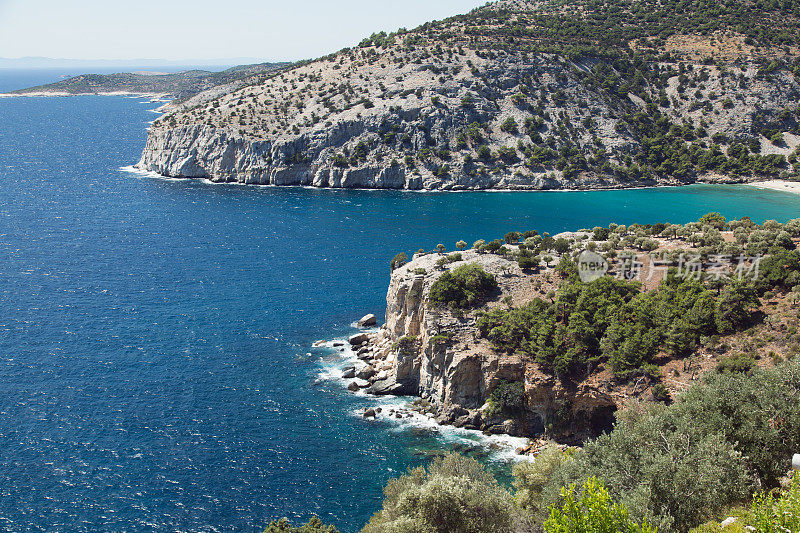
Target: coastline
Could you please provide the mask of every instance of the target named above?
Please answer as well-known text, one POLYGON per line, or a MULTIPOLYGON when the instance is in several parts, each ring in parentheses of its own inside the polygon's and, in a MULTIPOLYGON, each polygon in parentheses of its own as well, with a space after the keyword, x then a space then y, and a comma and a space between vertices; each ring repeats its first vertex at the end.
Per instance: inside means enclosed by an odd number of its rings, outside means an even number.
POLYGON ((0 93, 0 98, 46 97, 60 97, 83 96, 121 96, 149 98, 160 101, 171 101, 173 98, 170 93, 156 93, 142 92, 120 91, 90 92, 73 93, 65 92, 39 91, 34 92, 18 93, 13 92, 7 93, 0 93))
MULTIPOLYGON (((531 438, 514 436, 502 433, 496 434, 486 434, 478 430, 461 428, 448 424, 440 424, 431 413, 426 413, 414 408, 413 402, 419 398, 415 396, 379 395, 372 394, 363 389, 355 392, 348 392, 347 384, 353 380, 344 377, 346 370, 360 362, 357 355, 346 336, 316 341, 311 347, 312 353, 317 352, 319 369, 316 380, 317 383, 326 382, 332 383, 341 389, 342 394, 350 395, 357 399, 360 406, 347 411, 343 414, 354 419, 376 424, 393 433, 414 432, 424 432, 430 434, 444 450, 455 447, 467 452, 481 450, 489 461, 506 464, 534 460, 534 456, 518 453, 518 449, 528 447, 532 442, 531 438)), ((372 328, 366 329, 354 327, 356 333, 375 333, 378 329, 372 328)))
POLYGON ((455 194, 472 193, 565 193, 660 189, 674 189, 696 185, 739 185, 751 186, 759 188, 800 194, 800 182, 791 182, 783 180, 721 182, 702 180, 678 184, 665 184, 596 188, 573 188, 543 189, 521 188, 516 189, 502 188, 467 189, 413 189, 391 188, 337 187, 321 187, 310 185, 284 185, 253 183, 248 183, 237 181, 215 181, 208 178, 180 177, 173 177, 162 175, 155 171, 140 169, 138 163, 119 167, 118 171, 134 174, 143 177, 172 181, 194 181, 209 185, 224 185, 260 188, 299 188, 312 190, 355 191, 392 191, 424 194, 439 193, 451 193, 455 194), (785 187, 794 187, 791 191, 785 187))
POLYGON ((765 189, 790 193, 795 194, 800 194, 800 182, 788 181, 786 180, 774 179, 765 181, 746 183, 746 185, 761 189, 765 189))

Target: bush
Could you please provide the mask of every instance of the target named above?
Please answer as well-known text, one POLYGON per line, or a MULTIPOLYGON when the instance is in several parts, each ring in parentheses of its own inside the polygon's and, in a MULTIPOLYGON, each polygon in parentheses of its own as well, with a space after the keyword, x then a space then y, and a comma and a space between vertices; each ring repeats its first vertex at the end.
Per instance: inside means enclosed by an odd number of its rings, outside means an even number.
POLYGON ((458 267, 452 271, 443 273, 433 284, 430 291, 430 297, 433 302, 443 305, 447 305, 453 308, 468 308, 476 306, 487 296, 498 288, 495 276, 486 272, 481 266, 475 263, 470 263, 458 267))
POLYGON ((523 382, 519 381, 515 382, 501 381, 490 394, 487 401, 488 405, 486 413, 489 417, 501 415, 510 416, 515 416, 521 413, 525 405, 525 392, 523 382))
POLYGON ((629 411, 620 415, 613 431, 589 443, 557 471, 543 492, 543 502, 557 503, 561 487, 584 482, 594 476, 604 481, 612 496, 628 509, 635 520, 647 520, 661 531, 684 531, 717 515, 730 504, 741 501, 750 492, 751 482, 747 472, 746 461, 722 435, 704 431, 692 420, 687 420, 678 409, 659 404, 642 411, 629 411))
POLYGON ((770 370, 755 369, 752 374, 707 374, 706 383, 691 388, 681 395, 672 406, 655 405, 645 410, 630 409, 621 414, 613 431, 589 443, 555 471, 542 493, 543 504, 557 503, 561 487, 581 482, 593 476, 603 479, 612 496, 628 508, 634 518, 646 518, 662 531, 685 531, 707 520, 715 519, 729 506, 743 501, 751 492, 752 485, 774 486, 787 468, 787 459, 800 445, 800 363, 791 362, 770 370))
POLYGON ((512 134, 517 134, 519 130, 518 125, 516 121, 513 116, 509 117, 501 124, 500 129, 504 132, 512 134))
POLYGON ((771 494, 757 494, 754 498, 752 508, 752 521, 751 526, 755 527, 755 533, 770 533, 795 532, 800 531, 800 472, 794 472, 789 486, 777 499, 771 494))
POLYGON ((524 461, 516 463, 512 468, 513 479, 512 484, 515 489, 515 501, 520 508, 534 515, 544 511, 541 507, 541 494, 553 472, 570 458, 570 454, 563 452, 554 445, 546 448, 536 456, 535 461, 524 461))
POLYGON ((411 470, 409 474, 390 480, 384 490, 385 498, 381 510, 376 513, 362 531, 362 533, 502 533, 512 531, 513 501, 511 495, 498 484, 492 475, 484 470, 476 460, 452 454, 442 458, 435 459, 427 469, 421 467, 411 470))
POLYGON ((549 533, 655 533, 655 529, 649 526, 646 521, 639 525, 629 519, 628 512, 624 506, 613 502, 608 492, 601 482, 594 478, 590 478, 584 484, 576 499, 576 485, 562 490, 561 497, 563 501, 560 507, 552 507, 549 519, 544 524, 544 530, 549 533))
POLYGON ((268 525, 264 531, 264 533, 339 533, 333 526, 325 526, 319 518, 313 517, 308 523, 296 528, 291 525, 286 518, 277 521, 273 521, 268 525))
POLYGON ((755 365, 755 361, 753 357, 742 354, 737 354, 722 358, 718 363, 716 367, 717 372, 724 373, 736 372, 739 373, 745 373, 751 371, 755 365))

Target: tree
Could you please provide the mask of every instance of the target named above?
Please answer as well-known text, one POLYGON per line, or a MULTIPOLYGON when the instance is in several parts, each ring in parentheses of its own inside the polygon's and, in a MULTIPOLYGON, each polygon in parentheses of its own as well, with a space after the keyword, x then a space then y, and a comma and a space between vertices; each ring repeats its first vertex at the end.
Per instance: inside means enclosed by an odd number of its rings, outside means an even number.
POLYGON ((517 244, 519 241, 521 236, 519 232, 509 232, 505 234, 504 239, 507 244, 517 244))
POLYGON ((514 117, 510 116, 502 123, 500 127, 501 131, 511 134, 517 134, 519 130, 518 125, 514 117))
POLYGON ((462 250, 466 249, 467 245, 467 244, 464 240, 460 240, 456 242, 456 247, 458 250, 462 250))
POLYGON ((517 260, 519 265, 521 269, 525 271, 529 271, 534 270, 539 267, 539 263, 540 261, 538 256, 527 255, 525 256, 519 256, 517 260))
POLYGON ((484 144, 479 147, 477 151, 477 155, 479 159, 486 160, 491 160, 492 158, 491 151, 488 146, 484 144))
POLYGON ((390 266, 391 272, 398 268, 404 265, 408 262, 408 258, 406 254, 401 252, 396 255, 390 262, 390 266))
POLYGON ((722 291, 716 303, 715 316, 718 331, 723 334, 734 332, 749 323, 753 316, 753 309, 759 305, 759 300, 755 289, 752 285, 742 281, 736 280, 727 285, 722 291))
POLYGON ((438 253, 441 255, 442 254, 446 251, 446 247, 442 244, 437 244, 436 248, 438 253))
POLYGON ((657 532, 645 521, 640 525, 629 519, 628 512, 625 507, 617 503, 613 502, 608 492, 601 482, 594 477, 587 479, 576 498, 576 484, 563 490, 561 496, 564 503, 559 507, 552 507, 549 519, 544 524, 544 528, 547 533, 653 533, 657 532))
POLYGON ((515 499, 519 507, 532 514, 538 514, 541 510, 541 494, 553 472, 572 456, 562 451, 556 446, 548 446, 536 456, 535 461, 522 461, 515 464, 512 471, 513 478, 512 484, 516 490, 515 499))
POLYGON ((499 485, 492 475, 484 470, 477 460, 453 454, 436 459, 427 468, 421 467, 414 469, 408 474, 389 481, 384 490, 385 498, 381 510, 376 513, 362 531, 362 533, 505 533, 511 531, 513 515, 513 501, 511 495, 499 485))
POLYGON ((700 218, 698 222, 700 223, 701 227, 705 225, 709 225, 721 231, 724 227, 726 222, 726 218, 718 212, 712 212, 704 215, 700 218))

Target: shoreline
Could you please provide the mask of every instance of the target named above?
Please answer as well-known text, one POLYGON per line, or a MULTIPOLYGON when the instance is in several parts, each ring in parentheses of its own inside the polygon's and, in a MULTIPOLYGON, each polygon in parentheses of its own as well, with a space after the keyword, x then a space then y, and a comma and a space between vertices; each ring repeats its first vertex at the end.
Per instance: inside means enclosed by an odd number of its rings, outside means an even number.
MULTIPOLYGON (((119 167, 118 171, 135 174, 141 177, 171 181, 192 181, 215 186, 223 185, 262 188, 299 188, 311 190, 350 191, 390 191, 425 194, 432 193, 452 193, 456 194, 467 193, 563 193, 617 191, 659 189, 673 189, 695 185, 744 185, 780 191, 787 191, 782 187, 759 186, 765 183, 775 182, 780 184, 787 183, 795 183, 782 180, 752 181, 720 182, 705 181, 699 180, 691 183, 677 184, 649 185, 625 187, 591 188, 533 189, 488 188, 484 189, 411 189, 389 188, 337 187, 319 187, 311 185, 283 185, 237 182, 238 181, 214 181, 208 178, 190 177, 175 177, 165 176, 154 171, 139 169, 136 164, 119 167)), ((797 182, 797 190, 792 192, 800 193, 800 182, 797 182)))
MULTIPOLYGON (((432 415, 421 413, 413 408, 413 401, 419 398, 417 396, 378 395, 371 394, 362 389, 356 392, 348 392, 347 383, 353 379, 343 378, 344 370, 359 363, 359 359, 346 337, 339 337, 328 340, 319 340, 311 346, 312 351, 322 352, 318 359, 318 370, 316 382, 326 382, 334 384, 346 395, 351 396, 368 405, 348 410, 343 413, 353 419, 378 424, 382 429, 395 433, 402 433, 408 431, 428 431, 442 449, 460 446, 484 450, 491 462, 510 463, 534 460, 533 455, 521 455, 516 451, 529 445, 533 439, 505 434, 494 434, 488 435, 478 430, 467 429, 437 422, 432 415), (365 416, 366 411, 370 411, 369 416, 365 416)), ((354 328, 359 332, 373 332, 378 330, 371 328, 366 329, 354 328)))
POLYGON ((769 190, 792 193, 793 194, 800 194, 800 182, 776 179, 763 181, 746 183, 746 185, 760 189, 769 190))
POLYGON ((115 96, 138 97, 150 98, 154 100, 164 101, 169 102, 175 98, 169 93, 134 92, 128 91, 82 92, 78 93, 43 91, 37 91, 35 92, 17 93, 13 92, 7 93, 0 93, 0 98, 20 98, 43 97, 56 97, 60 98, 78 96, 115 96))

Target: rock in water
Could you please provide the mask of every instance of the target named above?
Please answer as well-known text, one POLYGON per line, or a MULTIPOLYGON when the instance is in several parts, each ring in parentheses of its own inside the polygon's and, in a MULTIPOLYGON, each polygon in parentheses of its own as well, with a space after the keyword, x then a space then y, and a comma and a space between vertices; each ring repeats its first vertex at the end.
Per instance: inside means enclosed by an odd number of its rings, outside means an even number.
POLYGON ((351 379, 355 377, 356 375, 355 367, 350 367, 344 368, 342 378, 345 379, 351 379))
POLYGON ((369 335, 366 333, 360 333, 352 336, 348 339, 350 344, 354 346, 362 344, 369 339, 369 335))
POLYGON ((347 388, 349 391, 354 392, 358 391, 360 388, 358 384, 354 381, 350 383, 347 388))
POLYGON ((376 418, 376 413, 374 409, 370 408, 369 408, 364 411, 363 416, 365 418, 376 418))
POLYGON ((367 380, 373 377, 376 373, 374 367, 367 365, 360 370, 356 373, 356 377, 362 379, 367 380))
POLYGON ((361 318, 357 323, 358 327, 370 327, 376 325, 377 321, 374 314, 368 314, 361 318))

